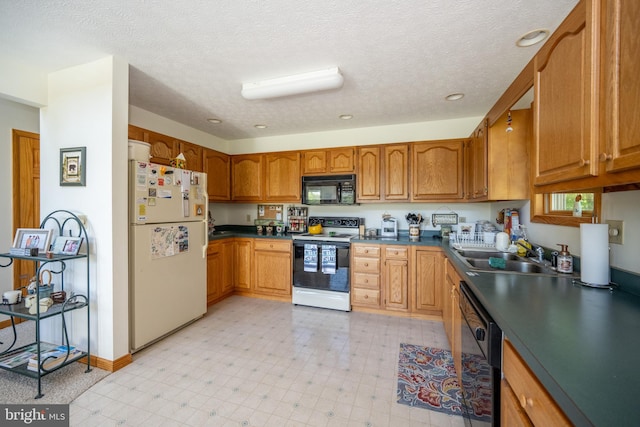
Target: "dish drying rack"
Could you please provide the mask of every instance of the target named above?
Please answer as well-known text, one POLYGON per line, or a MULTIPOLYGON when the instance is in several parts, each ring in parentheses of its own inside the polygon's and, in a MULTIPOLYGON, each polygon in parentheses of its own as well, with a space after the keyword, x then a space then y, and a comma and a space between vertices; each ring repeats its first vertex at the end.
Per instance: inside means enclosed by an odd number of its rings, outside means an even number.
POLYGON ((449 245, 457 249, 476 248, 495 248, 495 240, 490 243, 485 243, 484 238, 484 232, 471 232, 465 233, 451 232, 449 235, 449 245))

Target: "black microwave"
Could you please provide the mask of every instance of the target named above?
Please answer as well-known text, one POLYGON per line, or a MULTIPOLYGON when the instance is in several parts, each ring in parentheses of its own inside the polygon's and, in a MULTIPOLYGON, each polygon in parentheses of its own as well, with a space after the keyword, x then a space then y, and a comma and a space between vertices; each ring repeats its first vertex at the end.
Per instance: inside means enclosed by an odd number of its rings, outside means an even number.
POLYGON ((356 203, 356 175, 350 175, 307 176, 302 176, 302 203, 308 205, 352 205, 356 203))

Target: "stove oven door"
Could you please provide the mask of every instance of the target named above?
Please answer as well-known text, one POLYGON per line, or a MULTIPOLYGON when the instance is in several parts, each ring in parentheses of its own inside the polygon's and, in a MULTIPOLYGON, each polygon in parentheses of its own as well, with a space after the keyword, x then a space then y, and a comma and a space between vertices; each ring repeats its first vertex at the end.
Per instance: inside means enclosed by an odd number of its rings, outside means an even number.
POLYGON ((349 252, 350 244, 341 242, 320 242, 297 240, 294 244, 293 286, 296 287, 348 293, 350 290, 349 267, 349 252), (336 247, 336 260, 335 273, 331 273, 327 274, 322 272, 322 247, 328 245, 336 247), (315 256, 309 257, 310 251, 314 252, 315 256), (306 267, 305 264, 305 249, 307 253, 306 267))

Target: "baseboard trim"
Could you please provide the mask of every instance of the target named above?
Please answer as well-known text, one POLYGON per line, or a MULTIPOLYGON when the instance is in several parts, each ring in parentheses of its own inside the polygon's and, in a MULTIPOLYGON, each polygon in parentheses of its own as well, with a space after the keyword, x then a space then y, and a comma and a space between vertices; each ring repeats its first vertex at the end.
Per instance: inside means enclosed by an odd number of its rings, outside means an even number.
MULTIPOLYGON (((93 366, 110 372, 114 372, 126 366, 132 362, 132 354, 127 354, 113 361, 95 356, 91 356, 91 366, 93 366)), ((77 361, 80 363, 87 364, 87 359, 86 357, 77 361)))

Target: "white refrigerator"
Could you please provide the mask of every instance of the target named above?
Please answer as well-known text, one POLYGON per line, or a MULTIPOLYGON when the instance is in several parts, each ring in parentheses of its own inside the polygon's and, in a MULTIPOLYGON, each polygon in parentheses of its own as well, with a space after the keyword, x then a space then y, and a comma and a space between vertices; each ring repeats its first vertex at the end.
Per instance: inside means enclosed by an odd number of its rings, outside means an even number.
POLYGON ((208 199, 206 184, 206 174, 154 164, 131 160, 129 166, 129 297, 130 319, 130 350, 134 353, 185 325, 203 316, 206 311, 206 256, 208 241, 207 219, 208 199))

